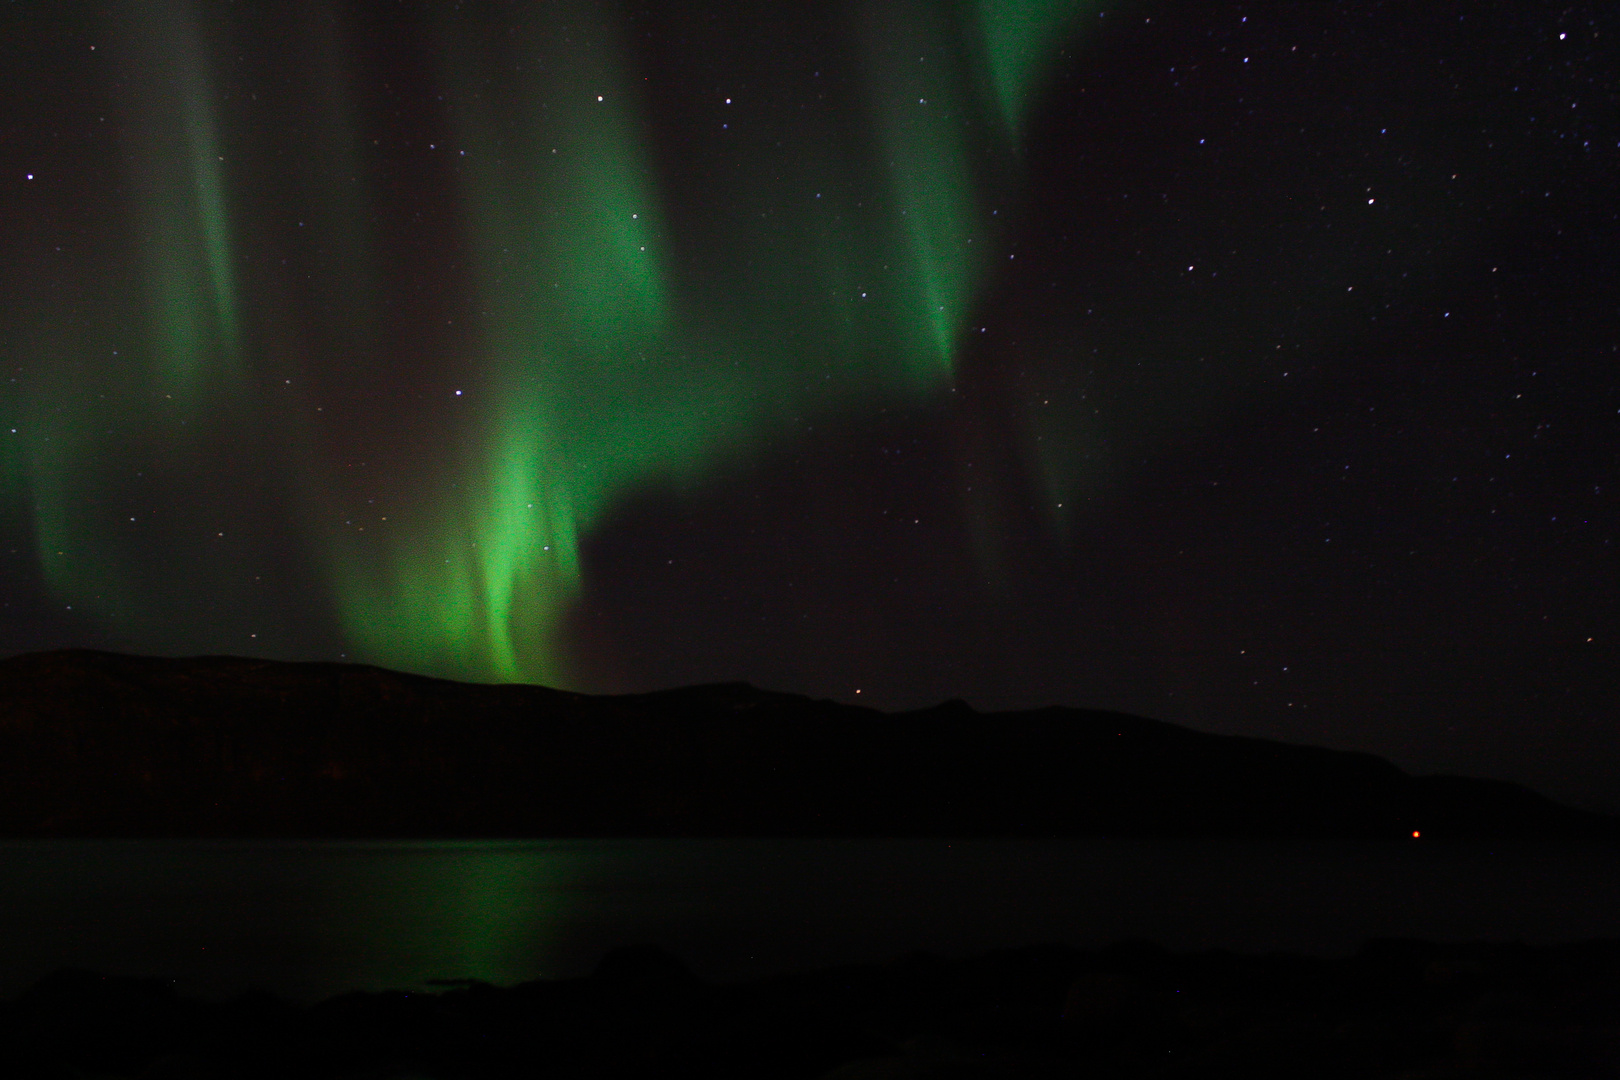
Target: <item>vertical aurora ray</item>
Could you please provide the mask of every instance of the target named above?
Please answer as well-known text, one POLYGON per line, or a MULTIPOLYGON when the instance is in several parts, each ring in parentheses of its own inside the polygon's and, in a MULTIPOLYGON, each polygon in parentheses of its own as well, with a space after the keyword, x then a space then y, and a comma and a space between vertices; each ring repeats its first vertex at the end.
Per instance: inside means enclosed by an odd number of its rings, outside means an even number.
POLYGON ((191 396, 238 377, 240 332, 221 143, 215 118, 208 55, 194 15, 185 0, 154 0, 150 3, 127 4, 121 12, 131 83, 138 88, 130 161, 149 299, 151 362, 169 392, 191 396))
MULTIPOLYGON (((263 627, 267 603, 248 587, 288 535, 300 536, 328 591, 287 622, 334 620, 356 658, 445 676, 568 683, 566 616, 584 590, 579 543, 625 498, 651 486, 697 486, 832 414, 938 394, 951 384, 960 339, 998 254, 996 209, 1017 202, 1017 157, 1003 112, 1029 103, 1041 64, 1017 60, 1019 49, 1053 50, 1068 22, 1064 5, 1030 5, 1015 33, 977 9, 870 3, 849 20, 806 14, 852 40, 800 65, 838 73, 851 99, 821 113, 800 110, 793 71, 754 67, 745 46, 682 56, 687 112, 660 111, 625 23, 598 4, 500 5, 471 14, 438 7, 410 25, 429 59, 425 100, 444 103, 439 136, 384 103, 365 66, 372 29, 320 4, 273 24, 176 0, 126 1, 107 24, 119 71, 121 217, 106 230, 114 270, 84 286, 107 314, 88 326, 12 308, 7 326, 26 326, 29 360, 52 376, 12 402, 25 431, 6 464, 28 503, 42 574, 59 600, 88 608, 135 648, 214 639, 205 618, 263 627), (277 540, 254 539, 232 523, 243 510, 278 525, 277 540), (167 524, 120 510, 135 490, 168 510, 167 524), (415 218, 445 220, 426 249, 403 243, 415 218)), ((246 633, 221 640, 233 652, 267 647, 246 633)), ((711 33, 695 18, 680 33, 711 33)))
POLYGON ((1091 13, 1100 5, 1089 0, 979 0, 977 7, 979 29, 989 81, 1006 131, 1015 135, 1021 131, 1024 118, 1046 72, 1056 55, 1052 43, 1064 40, 1082 12, 1091 13))
POLYGON ((190 6, 180 0, 117 4, 94 23, 90 37, 103 43, 114 85, 97 110, 103 146, 122 152, 115 161, 82 159, 53 179, 78 183, 70 230, 56 225, 55 259, 19 271, 8 290, 4 322, 12 368, 12 470, 44 586, 60 612, 155 643, 167 637, 161 627, 173 610, 177 582, 204 589, 220 579, 171 550, 173 566, 153 568, 138 548, 154 534, 151 516, 129 512, 132 488, 171 482, 184 491, 210 452, 206 446, 223 398, 242 390, 242 333, 223 152, 207 44, 190 6))
POLYGON ((942 27, 940 10, 929 5, 881 4, 871 9, 866 35, 880 144, 887 156, 892 195, 908 269, 909 321, 921 334, 915 346, 920 387, 930 389, 950 376, 956 343, 981 259, 973 247, 976 232, 984 250, 986 207, 980 206, 968 158, 973 134, 984 129, 969 97, 959 89, 964 84, 951 27, 942 27))
POLYGON ((381 579, 350 552, 335 560, 341 609, 352 640, 370 658, 416 669, 507 680, 563 681, 557 624, 580 589, 578 533, 663 443, 633 430, 603 441, 604 416, 625 416, 637 430, 640 410, 676 372, 663 370, 665 305, 653 221, 657 212, 611 27, 589 7, 536 19, 516 45, 479 39, 454 22, 441 27, 451 59, 449 82, 463 91, 462 123, 479 299, 486 316, 479 330, 482 376, 472 393, 485 420, 463 470, 448 474, 388 555, 389 573, 381 579), (504 47, 541 60, 536 78, 519 82, 492 104, 480 101, 477 51, 504 47), (574 48, 556 47, 570 31, 574 48))
POLYGON ((558 614, 578 591, 579 567, 573 493, 559 474, 554 449, 544 437, 547 427, 533 413, 516 413, 492 432, 486 471, 462 478, 411 523, 403 542, 390 547, 382 572, 365 560, 367 550, 351 544, 336 551, 350 639, 360 653, 414 670, 509 680, 555 681, 565 673, 549 665, 562 646, 555 639, 558 614))

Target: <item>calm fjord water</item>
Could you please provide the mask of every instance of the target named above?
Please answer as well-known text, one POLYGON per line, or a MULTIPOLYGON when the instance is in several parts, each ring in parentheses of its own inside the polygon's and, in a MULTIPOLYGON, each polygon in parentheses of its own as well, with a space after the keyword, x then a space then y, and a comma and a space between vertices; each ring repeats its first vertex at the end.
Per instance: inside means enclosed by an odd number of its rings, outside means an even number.
POLYGON ((881 961, 915 949, 957 954, 1050 941, 1095 948, 1123 938, 1147 938, 1171 947, 1345 953, 1374 937, 1548 942, 1620 936, 1620 854, 1568 845, 1134 840, 1054 841, 818 840, 581 840, 402 842, 19 841, 0 844, 0 997, 62 967, 174 978, 182 992, 219 997, 255 987, 307 1001, 352 989, 416 988, 433 979, 475 978, 498 984, 587 973, 609 947, 650 941, 670 949, 707 978, 734 978, 843 962, 881 961))

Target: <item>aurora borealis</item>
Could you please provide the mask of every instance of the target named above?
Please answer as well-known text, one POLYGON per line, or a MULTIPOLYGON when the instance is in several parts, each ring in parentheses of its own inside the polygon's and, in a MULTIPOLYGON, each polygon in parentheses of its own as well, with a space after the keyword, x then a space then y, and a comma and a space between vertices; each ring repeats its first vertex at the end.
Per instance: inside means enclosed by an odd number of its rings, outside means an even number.
POLYGON ((5 10, 0 228, 7 257, 0 309, 4 645, 357 660, 449 677, 625 691, 722 678, 899 708, 960 696, 987 707, 1054 703, 1112 707, 1201 726, 1374 750, 1414 766, 1503 775, 1592 802, 1620 775, 1615 699, 1616 201, 1615 33, 1593 6, 1399 12, 1374 4, 851 3, 748 8, 719 4, 114 2, 5 10))
POLYGON ((79 264, 63 271, 97 309, 129 314, 64 333, 57 311, 14 312, 48 347, 51 367, 101 354, 90 379, 23 402, 13 474, 31 514, 51 595, 104 624, 158 635, 175 622, 173 583, 125 569, 153 539, 138 515, 113 514, 90 492, 111 461, 156 450, 150 484, 172 490, 249 429, 256 452, 225 466, 240 482, 187 509, 232 523, 201 549, 177 535, 188 577, 202 572, 221 612, 258 607, 242 576, 259 535, 235 521, 244 490, 262 509, 280 493, 343 641, 373 662, 472 678, 566 680, 557 624, 582 587, 578 539, 638 485, 700 481, 721 459, 773 439, 788 419, 870 401, 934 395, 951 380, 954 352, 997 237, 992 218, 1015 198, 1013 129, 1037 77, 1036 57, 1061 47, 1079 10, 1073 3, 986 6, 971 24, 945 8, 878 4, 857 14, 849 46, 806 59, 829 70, 735 73, 688 101, 698 177, 659 175, 647 85, 625 40, 637 23, 599 5, 523 5, 475 14, 424 11, 418 20, 317 8, 234 19, 180 1, 118 5, 70 35, 109 69, 91 80, 112 116, 118 176, 90 243, 127 272, 111 276, 79 264), (824 85, 845 96, 858 81, 864 123, 831 105, 782 116, 786 102, 824 85), (365 94, 391 79, 421 83, 396 92, 417 117, 367 116, 365 94), (418 55, 364 56, 370 35, 410 37, 377 46, 418 55), (366 72, 367 59, 380 66, 419 61, 419 70, 366 72), (255 38, 253 59, 231 52, 255 38))

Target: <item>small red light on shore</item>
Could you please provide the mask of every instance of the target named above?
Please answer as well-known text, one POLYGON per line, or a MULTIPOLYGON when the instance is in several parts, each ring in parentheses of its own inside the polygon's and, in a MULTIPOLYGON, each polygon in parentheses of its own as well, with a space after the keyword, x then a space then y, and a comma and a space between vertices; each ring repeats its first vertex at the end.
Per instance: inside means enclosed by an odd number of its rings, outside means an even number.
POLYGON ((1411 834, 1413 838, 1420 838, 1420 830, 1413 830, 1411 834))

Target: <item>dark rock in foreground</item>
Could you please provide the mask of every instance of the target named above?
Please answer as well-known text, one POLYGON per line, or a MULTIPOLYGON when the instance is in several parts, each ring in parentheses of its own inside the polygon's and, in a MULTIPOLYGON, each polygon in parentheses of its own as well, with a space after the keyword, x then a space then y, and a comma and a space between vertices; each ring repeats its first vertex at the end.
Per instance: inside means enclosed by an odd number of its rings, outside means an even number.
POLYGON ((1379 942, 1346 961, 1220 953, 1172 954, 1144 944, 1087 953, 1052 946, 952 961, 926 956, 730 985, 701 983, 670 957, 645 947, 610 955, 591 978, 498 988, 468 983, 437 993, 353 993, 304 1009, 258 994, 222 1003, 188 1002, 159 980, 120 980, 69 971, 50 977, 0 1009, 0 1044, 7 1076, 193 1077, 672 1077, 854 1080, 1003 1077, 1207 1078, 1326 1077, 1594 1077, 1620 1074, 1620 942, 1550 947, 1379 942))
POLYGON ((1065 708, 981 715, 960 702, 893 715, 734 684, 598 698, 533 686, 460 684, 357 665, 284 663, 224 657, 174 660, 68 650, 0 661, 0 836, 905 836, 1219 836, 1443 838, 1459 836, 1620 837, 1615 821, 1563 807, 1513 784, 1452 777, 1414 778, 1375 756, 1208 734, 1121 714, 1065 708))

